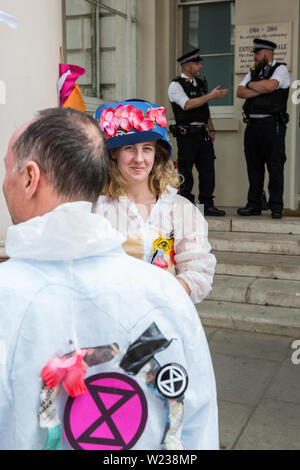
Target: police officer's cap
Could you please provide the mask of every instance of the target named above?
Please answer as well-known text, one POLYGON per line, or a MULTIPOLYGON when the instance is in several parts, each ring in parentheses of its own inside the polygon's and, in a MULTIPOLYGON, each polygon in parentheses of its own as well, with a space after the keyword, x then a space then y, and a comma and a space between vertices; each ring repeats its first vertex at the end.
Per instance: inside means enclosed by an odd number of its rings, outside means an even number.
POLYGON ((199 49, 195 49, 191 51, 187 53, 186 53, 177 59, 177 63, 178 62, 182 65, 188 62, 193 61, 195 62, 202 61, 202 59, 200 56, 199 49))
POLYGON ((256 52, 259 50, 263 49, 272 50, 272 51, 277 48, 277 44, 271 41, 263 39, 256 38, 253 40, 254 46, 253 51, 251 52, 256 52))

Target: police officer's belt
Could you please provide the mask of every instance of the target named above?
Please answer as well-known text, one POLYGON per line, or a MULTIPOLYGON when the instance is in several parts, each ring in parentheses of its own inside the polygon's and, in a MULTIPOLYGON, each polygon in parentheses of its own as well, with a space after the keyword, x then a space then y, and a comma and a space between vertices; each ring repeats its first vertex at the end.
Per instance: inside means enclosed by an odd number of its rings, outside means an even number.
POLYGON ((276 116, 274 115, 269 115, 271 116, 261 117, 250 117, 249 115, 249 120, 254 123, 261 123, 270 122, 274 122, 278 120, 276 116))
POLYGON ((181 136, 188 135, 197 134, 201 133, 206 132, 206 126, 207 125, 204 124, 200 125, 170 125, 169 128, 170 131, 175 138, 179 135, 183 135, 181 136))
POLYGON ((277 114, 259 118, 251 117, 243 113, 243 122, 247 124, 248 125, 257 125, 266 123, 270 122, 272 123, 276 123, 280 122, 285 124, 289 121, 288 113, 277 114))

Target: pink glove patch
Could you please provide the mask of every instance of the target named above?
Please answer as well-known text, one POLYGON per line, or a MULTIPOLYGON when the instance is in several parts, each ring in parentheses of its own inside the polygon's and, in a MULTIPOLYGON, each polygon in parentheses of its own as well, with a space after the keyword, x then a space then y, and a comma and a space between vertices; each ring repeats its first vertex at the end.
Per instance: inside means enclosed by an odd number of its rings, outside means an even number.
POLYGON ((71 356, 65 357, 56 357, 51 359, 42 371, 42 376, 47 387, 50 388, 55 388, 62 382, 66 391, 70 396, 75 397, 86 393, 87 391, 84 381, 86 370, 83 365, 82 360, 86 354, 86 350, 84 349, 75 351, 71 356))

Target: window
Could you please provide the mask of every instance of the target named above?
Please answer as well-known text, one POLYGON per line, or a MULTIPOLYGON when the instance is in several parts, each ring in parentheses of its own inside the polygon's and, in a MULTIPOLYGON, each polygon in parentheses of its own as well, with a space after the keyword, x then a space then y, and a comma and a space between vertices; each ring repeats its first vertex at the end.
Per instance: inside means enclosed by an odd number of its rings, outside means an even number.
POLYGON ((230 91, 223 99, 210 101, 210 106, 212 114, 222 117, 232 117, 233 112, 234 90, 234 8, 234 1, 230 0, 213 0, 194 1, 182 0, 179 4, 182 10, 182 54, 198 47, 203 58, 203 71, 202 76, 207 78, 209 89, 210 90, 220 84, 222 88, 228 88, 230 91))
POLYGON ((64 24, 64 47, 65 55, 64 59, 66 63, 79 65, 86 69, 86 74, 77 81, 83 93, 87 106, 87 111, 92 112, 103 102, 118 101, 135 96, 135 61, 136 40, 135 33, 136 21, 135 16, 136 0, 109 0, 108 4, 99 0, 63 0, 64 24))

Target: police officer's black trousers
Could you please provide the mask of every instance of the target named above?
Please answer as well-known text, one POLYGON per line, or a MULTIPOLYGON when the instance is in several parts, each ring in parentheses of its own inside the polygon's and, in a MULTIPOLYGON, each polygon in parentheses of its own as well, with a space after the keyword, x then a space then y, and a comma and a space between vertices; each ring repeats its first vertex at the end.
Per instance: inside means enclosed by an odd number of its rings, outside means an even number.
POLYGON ((272 211, 277 210, 281 211, 283 207, 284 173, 284 164, 286 160, 285 147, 285 140, 286 128, 282 123, 274 122, 265 122, 256 120, 253 124, 248 124, 245 133, 244 145, 249 182, 248 201, 248 205, 259 210, 261 209, 262 192, 264 183, 265 163, 269 174, 269 183, 268 187, 269 193, 269 207, 272 211))
POLYGON ((215 155, 212 142, 206 131, 202 133, 182 136, 177 136, 178 154, 178 173, 184 176, 184 181, 180 188, 180 194, 194 203, 195 197, 191 192, 192 190, 194 181, 192 171, 194 163, 195 164, 199 177, 199 203, 209 207, 213 205, 213 194, 215 187, 215 169, 214 165, 215 155))

